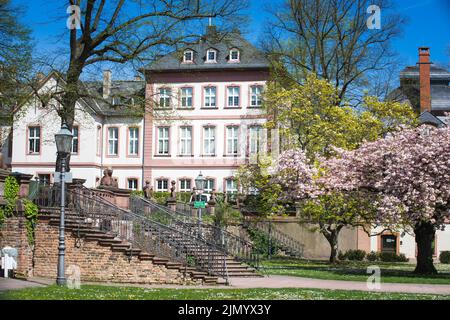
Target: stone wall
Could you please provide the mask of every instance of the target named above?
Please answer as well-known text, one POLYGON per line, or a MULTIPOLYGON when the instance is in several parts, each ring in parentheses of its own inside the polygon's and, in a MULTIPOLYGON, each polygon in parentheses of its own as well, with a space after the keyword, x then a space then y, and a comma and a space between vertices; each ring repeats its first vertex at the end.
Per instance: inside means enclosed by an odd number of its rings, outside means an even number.
MULTIPOLYGON (((184 275, 177 269, 168 269, 163 265, 157 265, 150 261, 142 261, 136 256, 132 256, 130 262, 128 257, 124 252, 118 251, 113 251, 110 246, 101 245, 96 241, 92 240, 78 239, 70 232, 66 232, 66 255, 65 259, 66 265, 66 270, 71 265, 75 265, 79 267, 81 272, 81 281, 115 282, 120 283, 165 284, 195 284, 190 278, 185 279, 184 275)), ((58 251, 58 227, 49 224, 45 219, 40 219, 36 231, 36 243, 34 255, 34 276, 52 278, 56 278, 58 251)), ((201 283, 200 279, 197 284, 201 283)))
POLYGON ((7 218, 0 228, 0 249, 9 246, 18 249, 18 255, 17 260, 18 268, 16 271, 17 277, 26 278, 33 276, 33 248, 29 244, 25 224, 26 219, 22 216, 7 218))

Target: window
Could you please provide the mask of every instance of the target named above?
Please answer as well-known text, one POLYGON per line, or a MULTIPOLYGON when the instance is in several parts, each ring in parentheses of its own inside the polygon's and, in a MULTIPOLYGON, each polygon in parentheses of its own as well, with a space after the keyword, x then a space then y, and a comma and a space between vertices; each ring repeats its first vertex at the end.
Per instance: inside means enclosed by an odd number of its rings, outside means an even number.
POLYGON ((193 61, 193 51, 191 50, 187 50, 184 52, 183 61, 185 63, 192 63, 193 61))
POLYGON ((205 182, 204 191, 207 193, 211 193, 215 187, 215 183, 214 179, 211 179, 207 178, 206 180, 205 178, 205 182))
POLYGON ((204 127, 204 144, 203 149, 204 155, 209 156, 214 156, 215 154, 215 127, 204 127))
POLYGON ((251 91, 250 106, 255 107, 260 107, 262 104, 262 86, 251 86, 251 91))
POLYGON ((205 90, 204 95, 205 93, 205 97, 204 106, 207 107, 216 107, 216 87, 207 87, 203 90, 205 90))
POLYGON ((162 108, 169 108, 171 103, 170 104, 171 96, 171 90, 167 88, 161 88, 159 91, 159 107, 162 108))
POLYGON ((50 178, 51 178, 50 174, 38 174, 38 180, 40 184, 46 184, 46 185, 50 184, 50 178))
POLYGON ((121 103, 121 98, 117 96, 115 97, 113 97, 112 100, 112 105, 117 106, 115 105, 120 105, 121 103))
POLYGON ((72 130, 73 137, 72 142, 72 154, 78 154, 79 150, 79 130, 78 126, 74 126, 72 130))
POLYGON ((233 62, 238 62, 240 59, 240 55, 239 50, 235 49, 231 49, 230 52, 230 61, 233 62))
POLYGON ((249 130, 249 153, 252 154, 256 154, 260 152, 261 150, 262 145, 263 141, 262 140, 262 136, 263 130, 261 126, 251 126, 249 130))
POLYGON ((238 192, 237 185, 237 184, 236 180, 232 178, 228 178, 227 180, 226 178, 226 193, 236 194, 238 192))
POLYGON ((180 130, 180 142, 181 146, 180 155, 187 156, 193 155, 192 154, 192 127, 181 127, 180 130))
POLYGON ((110 127, 112 128, 108 128, 108 155, 110 155, 114 156, 118 155, 118 150, 119 142, 118 138, 119 132, 118 128, 114 127, 110 127))
POLYGON ((238 153, 238 127, 236 126, 230 126, 232 127, 227 127, 227 154, 232 155, 237 155, 238 153))
POLYGON ((181 179, 180 182, 180 192, 190 192, 191 190, 191 179, 181 179))
POLYGON ((384 252, 391 252, 396 253, 397 251, 397 236, 395 235, 381 235, 381 251, 384 252))
POLYGON ((240 88, 236 86, 232 86, 234 87, 228 87, 228 107, 239 107, 240 99, 240 88))
POLYGON ((168 179, 158 179, 156 185, 156 191, 159 192, 163 192, 168 191, 168 179))
POLYGON ((207 57, 206 62, 212 63, 216 62, 217 58, 217 52, 215 50, 211 49, 210 48, 207 52, 207 57))
POLYGON ((98 126, 97 129, 97 155, 100 156, 101 154, 102 147, 101 140, 102 133, 101 130, 101 126, 98 126))
POLYGON ((158 154, 163 155, 169 155, 169 128, 167 127, 160 127, 162 128, 158 128, 158 154))
POLYGON ((181 107, 184 108, 192 108, 193 104, 193 88, 182 88, 181 91, 181 107))
POLYGON ((40 148, 41 136, 40 127, 29 127, 29 153, 32 154, 36 154, 40 153, 40 148))
POLYGON ((139 128, 129 128, 129 151, 128 149, 129 155, 138 155, 139 151, 139 128))
POLYGON ((129 178, 128 180, 127 178, 128 189, 131 190, 137 190, 138 188, 138 179, 134 178, 129 178))

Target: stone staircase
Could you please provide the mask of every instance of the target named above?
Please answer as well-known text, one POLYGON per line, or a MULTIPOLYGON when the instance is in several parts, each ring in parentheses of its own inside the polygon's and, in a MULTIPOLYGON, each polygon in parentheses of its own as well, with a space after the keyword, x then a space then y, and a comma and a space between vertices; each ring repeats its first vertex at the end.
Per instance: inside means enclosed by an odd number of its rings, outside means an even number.
MULTIPOLYGON (((117 252, 121 252, 129 258, 136 257, 141 261, 149 261, 155 265, 161 265, 168 269, 175 269, 182 273, 183 275, 192 279, 201 281, 205 285, 210 285, 225 284, 225 280, 213 275, 206 271, 177 261, 171 261, 170 259, 158 256, 153 253, 144 251, 138 248, 134 247, 131 243, 118 238, 113 235, 101 230, 91 222, 87 222, 86 219, 80 218, 77 214, 70 210, 66 210, 65 223, 65 228, 66 232, 70 232, 78 238, 87 241, 95 241, 100 246, 109 247, 111 251, 117 252)), ((49 224, 59 228, 60 218, 58 210, 45 209, 40 211, 41 219, 48 219, 49 224)), ((193 248, 193 250, 200 250, 200 248, 193 248)))

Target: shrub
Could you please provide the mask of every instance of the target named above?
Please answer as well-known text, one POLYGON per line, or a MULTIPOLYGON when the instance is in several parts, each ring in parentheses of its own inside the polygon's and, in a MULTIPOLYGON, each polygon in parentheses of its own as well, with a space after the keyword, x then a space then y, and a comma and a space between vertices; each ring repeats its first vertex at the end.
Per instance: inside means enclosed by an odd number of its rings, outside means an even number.
MULTIPOLYGON (((247 231, 252 243, 253 243, 255 252, 254 253, 263 255, 264 256, 268 256, 269 250, 269 238, 267 234, 262 231, 258 230, 259 229, 248 227, 247 231)), ((270 245, 270 255, 273 256, 277 254, 279 250, 279 246, 273 238, 270 245)))
POLYGON ((366 259, 369 261, 377 261, 379 258, 379 256, 377 252, 372 251, 366 255, 366 259))
POLYGON ((396 253, 392 252, 381 252, 379 255, 381 261, 386 262, 407 262, 410 260, 403 254, 397 255, 396 253))
POLYGON ((346 258, 351 261, 362 261, 364 258, 366 254, 366 252, 362 250, 348 250, 345 255, 346 255, 346 258))
POLYGON ((450 251, 443 251, 440 253, 439 260, 440 262, 444 264, 450 264, 450 251))
POLYGON ((338 254, 338 260, 339 260, 343 261, 347 259, 347 257, 346 253, 344 253, 341 251, 339 251, 338 254))

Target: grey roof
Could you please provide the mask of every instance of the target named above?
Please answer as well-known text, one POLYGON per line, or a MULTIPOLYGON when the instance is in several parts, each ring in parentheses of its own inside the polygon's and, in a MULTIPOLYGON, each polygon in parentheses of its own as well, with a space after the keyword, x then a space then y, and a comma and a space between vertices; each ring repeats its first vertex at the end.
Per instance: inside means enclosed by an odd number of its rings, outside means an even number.
POLYGON ((445 85, 432 85, 431 88, 431 100, 432 110, 450 110, 450 87, 445 85))
POLYGON ((446 124, 441 120, 437 117, 431 113, 427 111, 424 112, 419 115, 419 120, 421 124, 430 124, 435 126, 439 128, 446 126, 446 124))
POLYGON ((186 46, 179 50, 168 54, 162 57, 153 63, 143 69, 151 72, 178 71, 189 71, 235 69, 265 69, 269 68, 269 62, 263 53, 257 49, 250 43, 237 33, 232 33, 224 35, 215 32, 210 26, 207 33, 199 42, 192 45, 186 46), (240 63, 229 63, 229 54, 231 48, 237 48, 240 52, 240 63), (206 51, 211 48, 217 50, 217 63, 206 63, 206 51), (194 50, 194 63, 182 63, 183 52, 188 49, 194 50))
MULTIPOLYGON (((431 81, 436 80, 443 80, 450 81, 450 72, 444 68, 440 66, 431 63, 430 68, 430 77, 431 81)), ((405 79, 418 79, 419 77, 419 66, 417 65, 415 66, 409 66, 404 69, 400 72, 400 78, 405 79)))
POLYGON ((84 85, 88 92, 88 97, 84 99, 95 112, 101 115, 110 116, 132 115, 134 110, 130 110, 126 103, 126 99, 135 98, 145 99, 145 81, 136 81, 120 80, 120 81, 111 81, 111 93, 109 98, 105 99, 102 98, 103 90, 103 82, 99 81, 89 82, 84 82, 84 85), (121 102, 125 104, 121 106, 116 106, 112 105, 112 101, 113 97, 121 97, 121 102))

